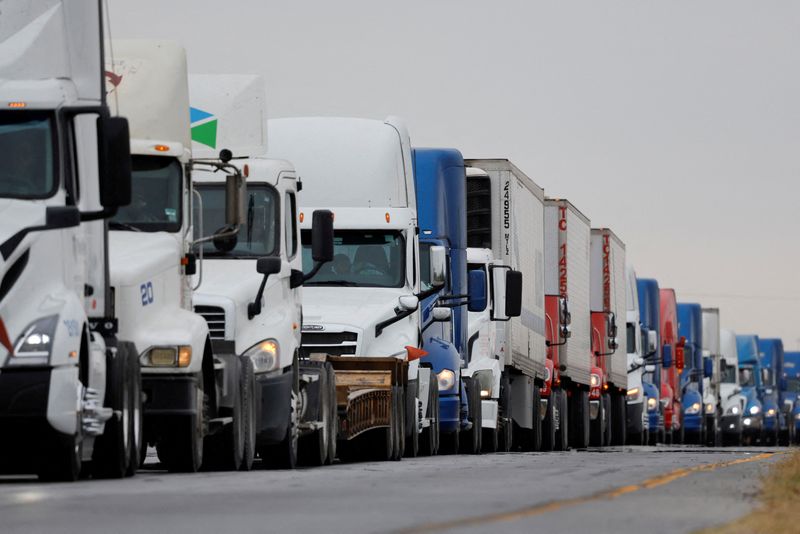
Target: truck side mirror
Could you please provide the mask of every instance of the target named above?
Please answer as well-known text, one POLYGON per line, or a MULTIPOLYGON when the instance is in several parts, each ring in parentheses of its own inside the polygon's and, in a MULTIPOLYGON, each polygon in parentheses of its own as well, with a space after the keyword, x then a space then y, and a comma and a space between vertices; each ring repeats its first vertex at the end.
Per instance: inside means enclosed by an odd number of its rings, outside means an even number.
POLYGON ((441 246, 430 246, 430 279, 432 287, 439 288, 445 286, 446 282, 446 270, 447 256, 445 247, 441 246))
POLYGON ((703 362, 704 365, 703 370, 703 374, 704 378, 712 378, 713 374, 713 359, 710 357, 704 357, 703 362))
POLYGON ((651 363, 652 364, 645 364, 644 367, 644 372, 649 373, 654 373, 656 370, 656 365, 651 363))
POLYGON ((522 301, 522 285, 523 277, 520 271, 510 270, 506 272, 506 302, 505 315, 508 317, 518 317, 521 315, 522 301))
POLYGON ((678 370, 684 369, 685 361, 685 349, 682 345, 675 348, 675 365, 678 370))
POLYGON ((282 262, 280 256, 269 256, 267 257, 262 257, 257 260, 256 267, 257 272, 263 275, 263 278, 254 301, 249 303, 247 307, 248 317, 251 320, 261 312, 263 295, 269 275, 280 273, 282 266, 282 262))
POLYGON ((101 117, 97 119, 98 162, 100 203, 104 208, 113 209, 129 205, 131 201, 131 164, 129 130, 127 119, 119 117, 101 117))
POLYGON ((312 225, 312 258, 314 262, 325 263, 333 260, 334 252, 334 240, 333 215, 331 211, 327 210, 315 210, 313 214, 312 225))
POLYGON ((46 227, 50 229, 69 228, 77 226, 80 224, 80 212, 76 206, 48 206, 45 213, 46 221, 46 227))
POLYGON ((663 345, 662 348, 662 364, 664 368, 670 368, 673 364, 672 345, 663 345))
POLYGON ((247 191, 245 178, 239 171, 227 175, 226 180, 226 201, 225 220, 227 225, 232 226, 237 226, 246 224, 247 220, 247 205, 246 207, 247 191))
POLYGON ((486 274, 483 269, 475 269, 468 272, 468 311, 473 312, 483 312, 487 306, 487 285, 486 274))
POLYGON ((432 311, 433 321, 436 322, 445 322, 449 321, 452 317, 452 309, 448 307, 434 307, 432 311))

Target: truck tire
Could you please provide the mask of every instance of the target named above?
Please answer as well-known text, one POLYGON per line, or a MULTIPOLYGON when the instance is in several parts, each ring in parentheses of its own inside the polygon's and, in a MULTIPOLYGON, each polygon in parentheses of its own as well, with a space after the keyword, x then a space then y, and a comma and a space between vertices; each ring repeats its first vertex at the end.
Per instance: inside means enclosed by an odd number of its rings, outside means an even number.
POLYGON ((572 409, 569 415, 570 442, 571 446, 576 449, 584 449, 588 447, 590 442, 590 423, 589 400, 588 391, 578 389, 573 391, 572 400, 572 409))
POLYGON ((604 412, 605 416, 603 432, 603 440, 604 446, 610 446, 611 444, 613 427, 613 415, 611 407, 611 399, 610 394, 604 394, 602 399, 604 403, 604 412))
POLYGON ((297 421, 297 401, 294 391, 292 396, 288 423, 286 433, 284 437, 279 443, 267 445, 263 445, 257 449, 262 461, 266 467, 273 469, 295 469, 297 465, 298 451, 299 441, 297 421))
POLYGON ((335 371, 331 365, 327 363, 326 368, 328 375, 329 415, 329 429, 328 452, 326 464, 331 465, 337 457, 338 423, 337 398, 336 391, 336 382, 335 371))
POLYGON ((466 381, 466 388, 469 411, 468 419, 471 423, 471 428, 465 432, 465 434, 461 440, 461 452, 465 454, 481 454, 482 438, 481 418, 482 414, 479 387, 471 380, 466 381))
POLYGON ((204 423, 208 410, 208 399, 204 393, 202 378, 198 382, 198 395, 200 402, 197 414, 175 418, 167 427, 156 446, 159 460, 166 465, 168 471, 190 473, 197 472, 203 463, 204 443, 204 423))
POLYGON ((562 389, 558 389, 557 391, 557 405, 559 412, 559 424, 555 434, 554 446, 554 450, 561 451, 566 451, 569 447, 569 427, 568 404, 568 400, 566 391, 562 389))
POLYGON ((120 348, 124 346, 128 354, 128 362, 129 366, 128 373, 131 399, 130 404, 130 437, 131 441, 130 460, 128 467, 126 471, 126 476, 133 476, 138 470, 143 463, 147 448, 143 440, 142 384, 141 379, 141 372, 138 354, 133 343, 127 342, 120 342, 120 348))
POLYGON ((50 441, 45 447, 46 452, 43 456, 37 474, 39 479, 43 482, 74 482, 80 477, 82 463, 81 459, 82 451, 81 444, 76 435, 61 435, 50 441))
POLYGON ((507 374, 502 374, 500 384, 499 407, 499 422, 501 422, 500 429, 499 450, 502 452, 509 452, 513 446, 513 428, 511 408, 511 393, 510 380, 507 374))
POLYGON ((431 420, 429 426, 422 429, 419 442, 419 454, 423 456, 432 456, 436 454, 437 448, 438 416, 438 385, 433 372, 430 375, 428 410, 431 420))
MULTIPOLYGON (((233 395, 233 408, 220 408, 221 415, 231 417, 232 421, 215 434, 206 436, 204 440, 204 454, 203 469, 225 471, 238 470, 241 466, 244 457, 245 427, 244 417, 246 410, 243 404, 241 388, 233 395)), ((240 383, 242 371, 240 358, 230 360, 233 364, 231 371, 235 373, 236 383, 240 383)))
POLYGON ((405 448, 404 457, 416 457, 419 453, 419 409, 417 400, 419 393, 419 389, 415 380, 414 385, 409 384, 409 386, 405 391, 405 416, 404 420, 406 423, 405 448))
POLYGON ((131 369, 129 344, 120 343, 116 350, 110 349, 106 350, 106 370, 107 376, 104 406, 111 408, 115 413, 105 424, 104 433, 96 438, 92 461, 92 474, 97 478, 121 478, 125 476, 132 461, 131 452, 132 439, 130 435, 132 424, 130 419, 132 414, 131 408, 132 394, 130 390, 133 382, 129 374, 131 369))
MULTIPOLYGON (((533 388, 532 411, 531 417, 533 427, 529 429, 517 426, 515 432, 518 437, 516 445, 518 449, 524 452, 539 451, 542 447, 542 425, 539 408, 541 396, 540 387, 535 383, 533 388)), ((512 426, 516 424, 512 421, 512 426)))
POLYGON ((622 395, 618 393, 611 396, 612 412, 612 426, 611 445, 616 446, 623 446, 626 442, 626 398, 622 395))
POLYGON ((395 449, 393 457, 394 462, 402 459, 405 453, 406 433, 406 415, 405 410, 406 402, 405 389, 399 385, 395 390, 397 400, 396 405, 395 432, 395 449))
POLYGON ((328 458, 330 430, 330 414, 329 375, 325 364, 313 366, 318 369, 319 375, 317 384, 318 390, 318 405, 314 419, 319 418, 318 422, 322 423, 321 427, 316 429, 308 435, 299 438, 298 450, 299 460, 303 465, 320 466, 325 464, 328 458))
MULTIPOLYGON (((544 418, 542 422, 542 438, 540 451, 552 451, 555 446, 555 436, 556 432, 554 403, 556 402, 555 390, 551 390, 551 394, 547 401, 546 409, 544 418)), ((538 416, 538 411, 536 415, 538 416)))
POLYGON ((243 430, 244 439, 242 460, 239 466, 240 470, 247 471, 251 470, 254 462, 256 442, 256 385, 254 363, 250 357, 241 356, 240 388, 243 408, 242 412, 243 430))

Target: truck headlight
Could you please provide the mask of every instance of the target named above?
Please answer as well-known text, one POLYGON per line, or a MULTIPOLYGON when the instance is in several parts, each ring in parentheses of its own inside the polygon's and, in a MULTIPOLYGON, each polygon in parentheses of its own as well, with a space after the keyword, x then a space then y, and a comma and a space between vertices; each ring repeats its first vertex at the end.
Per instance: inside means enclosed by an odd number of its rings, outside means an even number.
POLYGON ((750 407, 749 411, 750 415, 756 415, 760 412, 760 408, 758 405, 754 405, 750 407))
POLYGON ((695 415, 699 413, 701 408, 701 403, 697 402, 694 402, 684 410, 687 415, 695 415))
POLYGON ((776 413, 776 411, 774 408, 770 408, 766 411, 765 416, 770 418, 775 417, 776 413))
POLYGON ((255 371, 261 373, 271 371, 276 369, 279 363, 279 345, 276 339, 267 339, 257 344, 245 351, 244 356, 251 358, 253 360, 255 371))
POLYGON ((13 358, 9 358, 9 364, 15 365, 22 364, 47 364, 52 351, 55 332, 58 322, 58 315, 52 315, 37 320, 28 325, 17 339, 14 345, 13 358))
POLYGON ((725 411, 725 415, 738 415, 740 411, 740 409, 738 405, 733 405, 728 407, 725 411))
POLYGON ((654 411, 658 408, 658 403, 657 399, 651 397, 647 399, 647 405, 648 411, 654 411))
POLYGON ((627 392, 627 401, 629 402, 634 401, 638 401, 639 400, 641 391, 639 387, 633 387, 635 388, 628 389, 627 392))
POLYGON ((153 347, 148 350, 140 360, 142 365, 148 367, 177 367, 182 368, 190 366, 192 355, 192 350, 191 346, 170 346, 166 347, 153 347))
POLYGON ((795 415, 795 420, 796 420, 800 421, 800 413, 796 414, 795 415))
POLYGON ((439 391, 445 391, 453 388, 455 384, 455 374, 452 370, 444 369, 437 374, 438 384, 439 391))
POLYGON ((590 386, 594 388, 595 387, 599 387, 600 385, 600 377, 598 374, 592 373, 590 376, 590 386))
POLYGON ((715 411, 715 405, 712 403, 706 403, 705 406, 705 413, 709 415, 714 413, 715 411))

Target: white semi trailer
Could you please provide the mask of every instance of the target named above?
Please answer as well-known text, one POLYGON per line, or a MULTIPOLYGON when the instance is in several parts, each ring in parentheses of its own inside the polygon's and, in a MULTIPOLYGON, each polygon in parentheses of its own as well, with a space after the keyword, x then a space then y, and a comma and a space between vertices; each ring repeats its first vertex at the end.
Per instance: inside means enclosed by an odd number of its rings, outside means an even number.
POLYGON ((103 88, 103 15, 97 0, 72 0, 4 6, 0 28, 0 154, 4 155, 0 178, 0 400, 0 473, 35 473, 47 480, 75 480, 83 470, 105 478, 135 474, 141 442, 141 397, 138 354, 130 339, 117 332, 117 321, 108 274, 109 255, 105 220, 130 201, 130 161, 127 120, 110 116, 103 88))
MULTIPOLYGON (((214 158, 221 148, 232 153, 230 163, 240 170, 247 180, 246 222, 236 233, 202 243, 198 251, 204 258, 194 299, 195 310, 208 322, 214 352, 239 355, 250 360, 255 373, 254 426, 248 429, 248 439, 255 443, 258 456, 269 466, 293 468, 297 462, 319 465, 332 462, 336 455, 336 403, 334 371, 329 363, 300 360, 303 276, 297 205, 300 186, 293 166, 287 161, 266 158, 267 139, 264 79, 253 75, 190 75, 191 106, 194 117, 193 154, 195 158, 214 158)), ((225 232, 225 177, 209 170, 196 170, 193 175, 196 190, 203 200, 194 207, 202 211, 202 229, 214 232, 225 232)), ((330 234, 324 237, 330 249, 334 237, 330 234)))
POLYGON ((465 159, 467 167, 467 229, 469 270, 484 269, 490 282, 490 303, 485 312, 469 312, 470 356, 464 375, 471 376, 480 372, 491 372, 493 387, 482 392, 483 402, 497 404, 500 410, 482 410, 497 414, 497 420, 483 420, 483 429, 492 429, 499 425, 505 450, 514 445, 524 450, 539 450, 542 440, 542 405, 540 392, 547 374, 545 351, 545 319, 543 279, 544 261, 544 191, 511 162, 505 159, 465 159))
POLYGON ((110 271, 121 336, 136 343, 142 368, 144 427, 145 442, 156 447, 159 458, 169 470, 194 472, 200 468, 247 469, 252 465, 253 444, 247 440, 247 429, 252 427, 253 403, 247 394, 254 389, 252 368, 247 360, 230 353, 214 354, 206 320, 193 310, 193 277, 199 266, 192 248, 194 237, 192 166, 221 170, 226 176, 226 234, 213 236, 219 240, 234 232, 244 221, 244 179, 238 169, 221 160, 192 161, 187 69, 185 51, 172 43, 156 41, 113 41, 114 59, 107 62, 109 100, 131 121, 132 197, 130 205, 120 210, 109 223, 110 271))
POLYGON ((374 457, 397 460, 404 455, 407 442, 414 452, 421 439, 428 443, 438 435, 436 376, 418 361, 422 355, 419 308, 421 293, 420 263, 430 264, 427 277, 435 287, 444 283, 445 255, 431 253, 429 258, 420 258, 414 175, 412 165, 410 139, 402 120, 388 117, 385 121, 345 118, 300 118, 269 120, 269 156, 292 161, 305 187, 298 203, 304 268, 315 277, 304 286, 301 358, 329 361, 335 370, 338 416, 338 455, 343 459, 374 457), (331 209, 334 217, 334 261, 323 266, 313 257, 311 212, 316 209, 331 209))

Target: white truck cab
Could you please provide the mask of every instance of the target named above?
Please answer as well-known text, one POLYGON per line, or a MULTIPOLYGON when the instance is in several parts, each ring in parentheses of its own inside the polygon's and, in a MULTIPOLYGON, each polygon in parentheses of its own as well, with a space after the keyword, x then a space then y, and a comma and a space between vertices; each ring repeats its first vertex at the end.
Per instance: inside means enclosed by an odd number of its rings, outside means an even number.
POLYGON ((642 382, 642 376, 644 372, 644 351, 640 319, 639 304, 635 271, 631 266, 626 266, 626 321, 628 385, 627 394, 627 443, 640 445, 648 443, 649 420, 645 406, 645 394, 642 382))
POLYGON ((722 413, 721 426, 721 432, 722 444, 742 445, 742 419, 747 401, 746 397, 742 395, 739 380, 738 353, 735 332, 722 328, 720 332, 721 359, 720 364, 720 409, 722 413))

